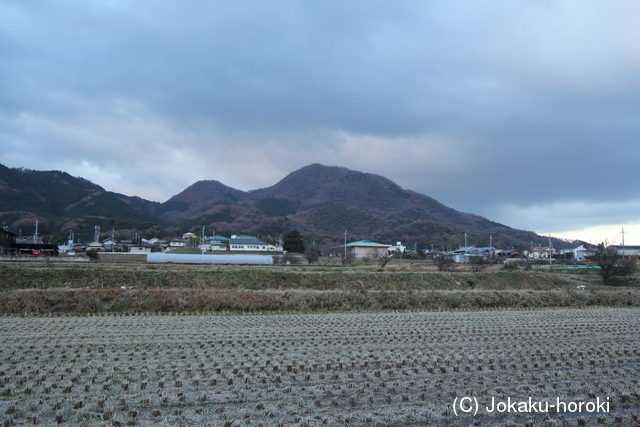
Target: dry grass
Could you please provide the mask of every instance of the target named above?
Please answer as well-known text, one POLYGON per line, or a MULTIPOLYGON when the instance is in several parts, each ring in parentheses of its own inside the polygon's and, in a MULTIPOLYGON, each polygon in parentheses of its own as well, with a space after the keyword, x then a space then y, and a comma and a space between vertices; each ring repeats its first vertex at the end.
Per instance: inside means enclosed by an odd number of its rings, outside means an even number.
POLYGON ((315 311, 425 310, 483 309, 494 308, 519 308, 613 306, 640 307, 640 292, 621 289, 607 289, 579 291, 570 288, 563 290, 478 290, 454 291, 441 290, 421 291, 370 291, 364 290, 342 291, 291 290, 287 291, 270 290, 260 291, 229 289, 150 289, 144 290, 96 289, 69 289, 19 290, 0 294, 0 313, 15 315, 85 314, 118 313, 125 314, 148 313, 270 312, 315 311))
MULTIPOLYGON (((489 271, 477 273, 465 272, 436 272, 429 264, 415 262, 393 265, 381 271, 374 266, 327 267, 307 266, 288 267, 284 266, 234 266, 123 264, 81 264, 75 265, 50 263, 0 264, 0 282, 3 289, 45 289, 65 287, 102 289, 126 287, 145 288, 193 288, 246 289, 254 290, 279 289, 350 290, 354 288, 372 290, 400 291, 434 289, 443 290, 492 289, 554 289, 576 283, 575 278, 566 274, 552 274, 535 271, 489 271)), ((589 280, 591 276, 579 278, 581 284, 589 280)), ((598 277, 594 275, 592 283, 598 283, 598 277)))
POLYGON ((52 265, 34 264, 0 264, 0 314, 131 313, 306 311, 406 310, 436 310, 494 308, 621 306, 640 306, 639 287, 603 287, 596 276, 582 276, 533 271, 434 272, 425 263, 397 263, 382 271, 368 265, 344 268, 288 267, 204 266, 129 264, 52 265), (578 292, 575 285, 587 284, 588 290, 578 292))

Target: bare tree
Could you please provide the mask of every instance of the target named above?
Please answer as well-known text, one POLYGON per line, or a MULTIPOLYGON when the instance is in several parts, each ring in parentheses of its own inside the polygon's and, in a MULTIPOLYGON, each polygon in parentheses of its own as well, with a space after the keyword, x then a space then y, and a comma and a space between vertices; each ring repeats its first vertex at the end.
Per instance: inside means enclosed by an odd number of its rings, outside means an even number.
POLYGON ((479 272, 483 270, 492 263, 484 256, 480 255, 473 255, 467 257, 467 262, 471 268, 471 272, 479 272))
POLYGON ((377 262, 380 268, 384 268, 389 262, 391 259, 391 257, 388 250, 386 248, 384 249, 376 249, 374 253, 373 254, 374 259, 378 261, 377 262))
POLYGON ((432 256, 432 260, 440 272, 441 271, 451 271, 455 268, 455 264, 453 259, 447 257, 443 254, 435 254, 432 256))
POLYGON ((339 255, 341 260, 341 264, 344 266, 345 265, 351 263, 355 260, 355 256, 353 252, 349 251, 343 252, 345 251, 339 251, 339 255))
POLYGON ((320 248, 317 244, 313 244, 306 248, 304 255, 310 265, 311 264, 319 260, 320 256, 321 253, 320 248))
POLYGON ((291 265, 298 264, 299 260, 298 257, 297 257, 290 253, 286 253, 282 255, 281 260, 282 264, 289 265, 291 265))
POLYGON ((637 257, 623 257, 618 251, 617 247, 613 246, 609 246, 604 242, 597 245, 597 247, 588 255, 584 258, 599 267, 599 273, 605 285, 614 284, 615 278, 629 275, 634 272, 638 261, 637 257))

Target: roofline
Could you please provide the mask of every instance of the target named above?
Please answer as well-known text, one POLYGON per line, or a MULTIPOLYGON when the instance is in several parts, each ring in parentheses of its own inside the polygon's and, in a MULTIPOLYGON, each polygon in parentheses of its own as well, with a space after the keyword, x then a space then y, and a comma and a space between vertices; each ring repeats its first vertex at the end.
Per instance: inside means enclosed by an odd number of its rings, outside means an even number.
POLYGON ((383 244, 369 241, 355 241, 357 242, 352 242, 345 245, 340 245, 340 247, 345 247, 343 246, 351 247, 356 246, 377 247, 391 247, 392 245, 383 244))

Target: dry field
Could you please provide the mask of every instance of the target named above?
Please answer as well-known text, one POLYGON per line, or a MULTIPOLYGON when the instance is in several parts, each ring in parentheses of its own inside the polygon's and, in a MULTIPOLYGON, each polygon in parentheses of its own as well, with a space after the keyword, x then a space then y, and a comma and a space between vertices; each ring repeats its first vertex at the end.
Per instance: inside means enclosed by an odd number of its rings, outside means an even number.
POLYGON ((591 271, 578 273, 534 271, 438 272, 424 262, 394 264, 381 271, 375 266, 360 267, 274 266, 259 268, 247 266, 209 266, 87 263, 78 265, 36 262, 30 263, 0 263, 0 315, 130 314, 141 313, 264 312, 319 311, 429 310, 503 308, 594 307, 640 307, 640 282, 637 277, 629 278, 619 286, 602 286, 600 278, 591 271), (586 290, 578 291, 584 285, 586 290))
POLYGON ((537 425, 544 426, 579 425, 637 425, 640 374, 640 308, 589 308, 524 310, 232 315, 162 315, 67 317, 0 317, 0 421, 5 425, 110 425, 315 426, 537 425), (492 396, 498 401, 532 399, 537 401, 592 402, 609 399, 609 413, 487 413, 492 396), (453 399, 467 396, 480 401, 477 416, 461 414, 453 399))

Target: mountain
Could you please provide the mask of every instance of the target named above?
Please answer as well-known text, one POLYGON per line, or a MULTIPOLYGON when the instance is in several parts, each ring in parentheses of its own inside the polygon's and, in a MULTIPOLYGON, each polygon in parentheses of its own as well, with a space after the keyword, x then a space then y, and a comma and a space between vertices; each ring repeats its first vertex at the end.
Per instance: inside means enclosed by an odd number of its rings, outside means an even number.
POLYGON ((525 246, 532 242, 544 242, 548 240, 529 231, 516 230, 477 215, 459 212, 440 203, 431 197, 402 188, 392 181, 379 175, 359 172, 342 167, 334 167, 312 164, 291 173, 273 186, 246 192, 231 189, 215 181, 200 181, 169 200, 166 204, 182 203, 182 210, 169 210, 161 217, 166 220, 180 221, 183 228, 206 226, 220 231, 241 232, 276 237, 285 231, 295 228, 308 235, 316 237, 339 238, 346 229, 352 238, 364 238, 393 242, 397 240, 435 246, 454 246, 464 243, 465 232, 470 244, 488 245, 491 234, 494 244, 504 247, 525 246))
POLYGON ((86 229, 92 236, 94 224, 98 221, 104 227, 121 229, 142 228, 152 227, 156 220, 152 213, 156 203, 107 191, 103 188, 82 178, 77 178, 60 171, 34 171, 27 169, 11 169, 0 164, 0 222, 17 233, 28 235, 34 233, 36 217, 39 221, 39 233, 55 235, 68 229, 86 229))
POLYGON ((440 203, 431 197, 402 188, 392 181, 379 175, 364 173, 341 167, 313 164, 293 172, 271 187, 244 192, 211 180, 197 182, 162 204, 110 192, 86 180, 58 171, 39 172, 20 169, 10 169, 0 165, 0 220, 11 228, 26 227, 21 231, 27 235, 37 216, 45 227, 45 233, 59 235, 71 228, 80 227, 93 229, 93 225, 100 225, 104 231, 114 228, 122 232, 134 230, 169 236, 203 226, 220 232, 257 234, 266 239, 276 239, 285 231, 295 228, 314 238, 340 238, 347 229, 351 238, 417 244, 423 247, 461 245, 466 232, 469 244, 488 245, 490 234, 495 245, 501 247, 523 247, 532 242, 546 242, 547 238, 531 232, 514 229, 473 214, 459 212, 440 203))
POLYGON ((174 196, 160 206, 156 212, 161 220, 172 222, 180 222, 198 216, 215 211, 216 207, 230 205, 234 204, 245 197, 247 193, 224 185, 217 181, 208 180, 197 182, 178 194, 174 196))

